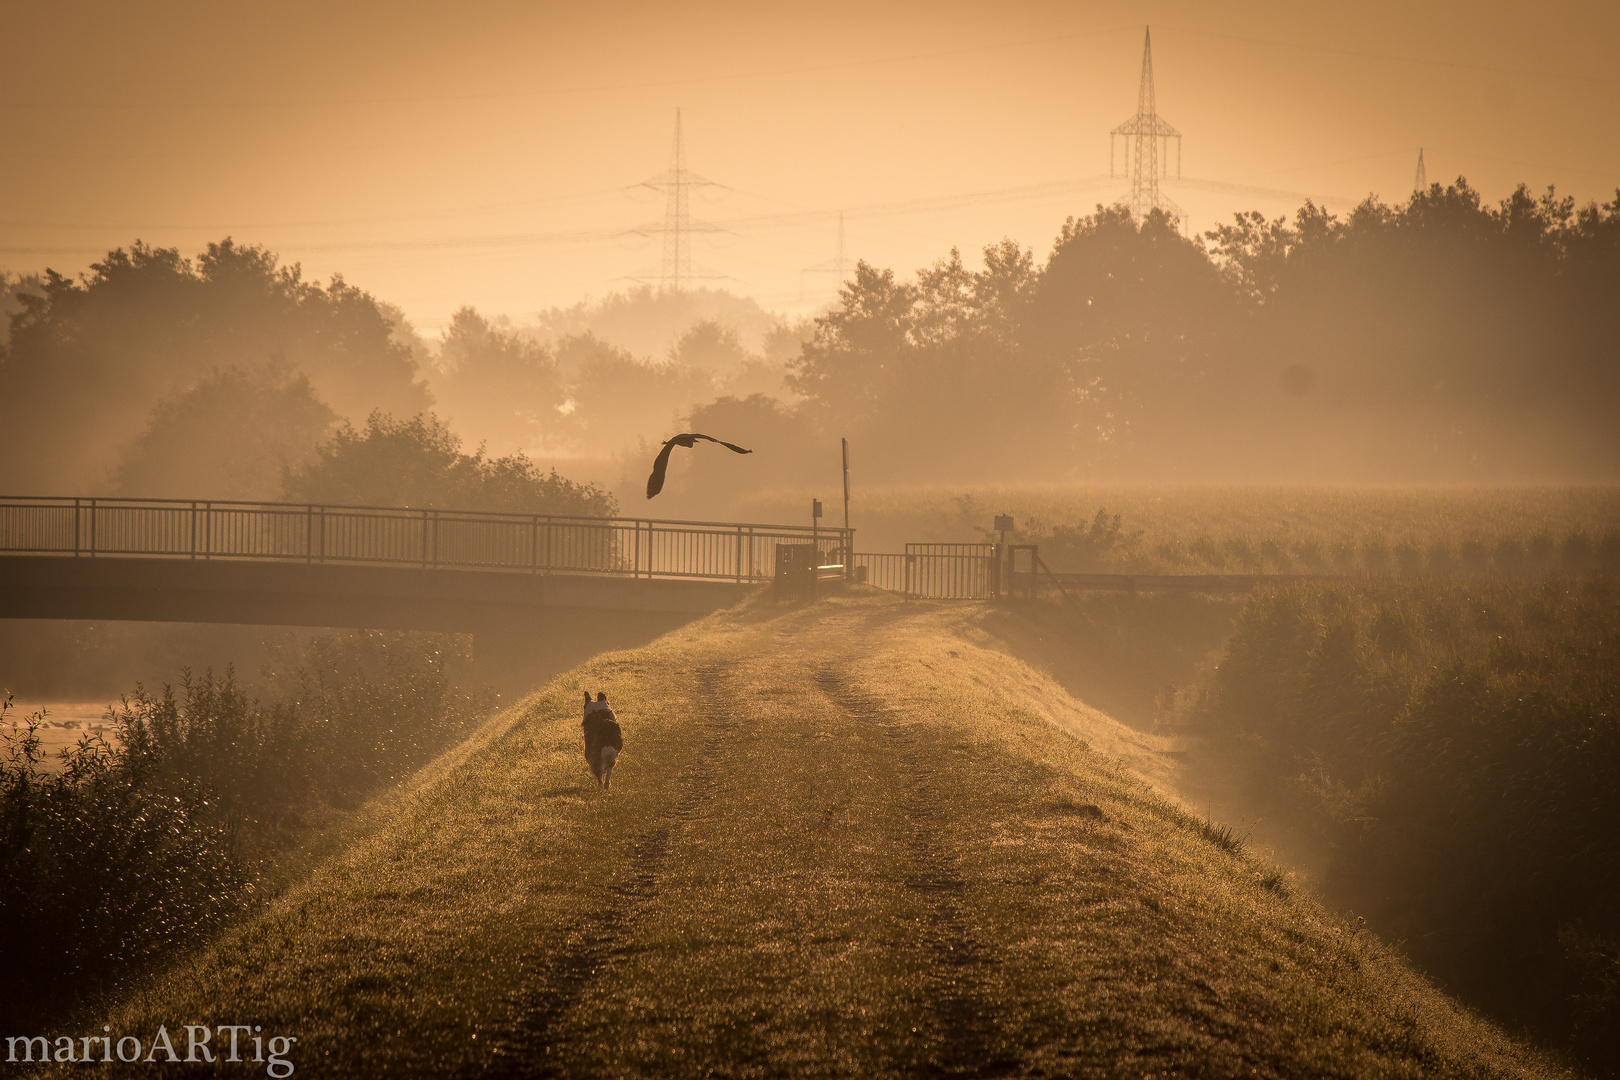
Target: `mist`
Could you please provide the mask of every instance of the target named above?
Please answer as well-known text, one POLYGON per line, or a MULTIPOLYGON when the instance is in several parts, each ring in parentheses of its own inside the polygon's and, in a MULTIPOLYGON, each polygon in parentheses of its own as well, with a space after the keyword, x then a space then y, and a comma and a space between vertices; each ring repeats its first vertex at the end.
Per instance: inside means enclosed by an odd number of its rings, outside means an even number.
POLYGON ((0 37, 0 403, 0 555, 12 586, 0 599, 0 965, 30 972, 0 1020, 45 1030, 104 1008, 176 1024, 142 980, 196 961, 206 976, 160 984, 192 1013, 272 998, 335 1075, 460 1073, 555 1068, 669 1071, 854 1073, 1238 1070, 1620 1076, 1616 630, 1620 542, 1620 106, 1620 7, 1573 2, 1526 19, 1518 9, 1227 5, 824 5, 806 8, 300 5, 237 11, 185 1, 166 10, 19 8, 0 37), (624 759, 605 785, 579 708, 622 710, 624 759), (356 1058, 348 1023, 397 1032, 356 1058), (603 1036, 613 1014, 678 1017, 603 1036), (97 517, 88 501, 171 500, 97 517), (363 896, 320 868, 362 865, 363 896), (672 454, 662 491, 645 494, 661 448, 672 454))

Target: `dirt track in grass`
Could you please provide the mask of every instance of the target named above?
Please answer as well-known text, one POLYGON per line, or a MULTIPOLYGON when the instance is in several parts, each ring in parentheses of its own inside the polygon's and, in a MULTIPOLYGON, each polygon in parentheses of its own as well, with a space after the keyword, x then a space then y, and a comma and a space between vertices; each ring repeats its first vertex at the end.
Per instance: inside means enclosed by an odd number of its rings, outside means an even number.
MULTIPOLYGON (((1052 680, 998 651, 974 607, 918 605, 867 592, 792 610, 762 600, 689 626, 643 649, 601 656, 555 680, 404 787, 376 801, 296 884, 197 956, 154 979, 103 1022, 145 1040, 160 1025, 249 1023, 300 1039, 290 1055, 300 1075, 567 1076, 1313 1076, 1546 1075, 1557 1071, 1426 985, 1390 952, 1276 880, 1266 867, 1205 840, 1194 816, 1149 785, 1163 761, 1151 741, 1072 699, 1052 680), (582 759, 576 702, 580 688, 608 691, 626 734, 612 794, 598 792, 582 759)), ((264 1066, 216 1064, 220 1076, 264 1066)))

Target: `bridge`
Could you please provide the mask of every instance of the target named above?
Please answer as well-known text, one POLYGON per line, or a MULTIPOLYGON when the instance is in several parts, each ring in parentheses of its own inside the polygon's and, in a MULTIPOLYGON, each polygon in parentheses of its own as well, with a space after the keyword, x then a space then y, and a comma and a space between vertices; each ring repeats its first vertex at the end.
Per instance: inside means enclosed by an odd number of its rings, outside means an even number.
POLYGON ((730 604, 773 575, 778 545, 816 545, 826 562, 852 546, 850 531, 769 525, 306 504, 136 499, 0 497, 0 618, 216 622, 411 629, 483 633, 624 617, 664 629, 730 604))

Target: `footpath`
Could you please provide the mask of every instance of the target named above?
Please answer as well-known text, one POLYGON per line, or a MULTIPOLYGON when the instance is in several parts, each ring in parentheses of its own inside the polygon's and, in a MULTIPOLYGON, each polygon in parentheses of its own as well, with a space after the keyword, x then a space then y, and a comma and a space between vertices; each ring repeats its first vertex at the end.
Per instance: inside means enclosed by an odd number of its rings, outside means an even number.
MULTIPOLYGON (((361 813, 297 882, 196 956, 151 981, 103 1022, 115 1033, 149 1040, 160 1025, 242 1025, 298 1040, 286 1054, 299 1076, 582 1076, 1557 1076, 1556 1070, 1425 983, 1394 953, 1332 914, 1152 785, 1156 748, 994 646, 970 606, 938 606, 862 591, 799 609, 760 600, 695 623, 639 650, 598 656, 491 721, 473 739, 361 813), (598 791, 581 755, 579 690, 607 691, 626 735, 610 795, 598 791)), ((260 1075, 262 1063, 171 1066, 165 1076, 260 1075)))

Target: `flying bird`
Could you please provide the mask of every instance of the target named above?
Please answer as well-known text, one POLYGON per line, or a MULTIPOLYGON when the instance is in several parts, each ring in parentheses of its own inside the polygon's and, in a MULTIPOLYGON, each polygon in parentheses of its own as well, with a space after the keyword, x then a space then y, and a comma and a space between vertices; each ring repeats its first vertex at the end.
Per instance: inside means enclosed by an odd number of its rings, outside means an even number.
POLYGON ((693 448, 697 439, 717 443, 739 454, 750 454, 751 450, 702 434, 694 433, 685 433, 673 437, 665 442, 653 465, 647 484, 647 498, 651 499, 660 493, 665 481, 666 472, 672 448, 678 445, 687 448, 693 448))

